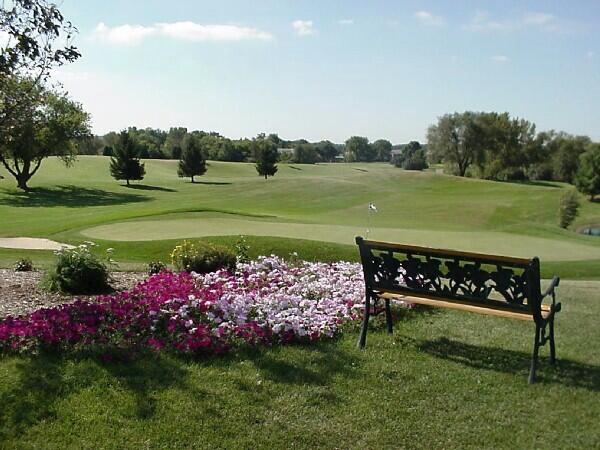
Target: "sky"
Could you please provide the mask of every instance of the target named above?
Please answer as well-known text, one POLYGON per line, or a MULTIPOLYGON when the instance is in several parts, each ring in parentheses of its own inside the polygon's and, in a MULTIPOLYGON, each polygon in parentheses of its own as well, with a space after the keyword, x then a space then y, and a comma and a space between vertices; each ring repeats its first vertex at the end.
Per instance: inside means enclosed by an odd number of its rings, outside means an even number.
POLYGON ((536 123, 538 130, 556 129, 600 139, 600 1, 451 1, 225 0, 213 1, 169 0, 61 0, 60 10, 80 30, 75 43, 83 55, 77 62, 62 67, 54 74, 74 100, 81 102, 92 117, 92 129, 97 135, 131 126, 167 129, 176 126, 219 132, 232 139, 274 132, 286 139, 331 140, 339 143, 354 135, 388 139, 394 143, 425 139, 427 127, 443 114, 458 111, 505 111, 536 123))

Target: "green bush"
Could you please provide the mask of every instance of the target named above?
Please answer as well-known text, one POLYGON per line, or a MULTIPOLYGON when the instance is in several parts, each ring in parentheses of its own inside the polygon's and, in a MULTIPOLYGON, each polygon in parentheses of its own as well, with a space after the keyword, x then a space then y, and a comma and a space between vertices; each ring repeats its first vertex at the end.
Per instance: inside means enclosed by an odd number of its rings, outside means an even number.
POLYGON ((14 266, 14 271, 17 272, 28 272, 33 270, 33 264, 31 259, 28 258, 24 258, 17 261, 14 266))
POLYGON ((187 241, 175 247, 171 254, 172 262, 178 271, 194 272, 199 273, 207 273, 222 269, 226 269, 231 272, 235 272, 236 262, 236 255, 227 247, 204 243, 195 244, 187 241))
POLYGON ((244 235, 240 235, 239 239, 235 242, 235 250, 237 262, 242 263, 246 263, 250 261, 249 254, 249 250, 250 248, 244 235))
POLYGON ((560 227, 566 229, 574 220, 578 213, 579 203, 577 196, 577 192, 572 189, 567 191, 562 195, 560 200, 559 217, 560 221, 559 222, 560 227))
MULTIPOLYGON (((55 252, 57 260, 54 266, 47 274, 42 283, 42 287, 52 292, 60 292, 72 294, 94 294, 106 292, 110 290, 109 281, 109 271, 107 265, 96 255, 90 250, 97 245, 89 241, 74 248, 64 248, 55 252)), ((110 257, 108 260, 109 264, 115 264, 110 257)))

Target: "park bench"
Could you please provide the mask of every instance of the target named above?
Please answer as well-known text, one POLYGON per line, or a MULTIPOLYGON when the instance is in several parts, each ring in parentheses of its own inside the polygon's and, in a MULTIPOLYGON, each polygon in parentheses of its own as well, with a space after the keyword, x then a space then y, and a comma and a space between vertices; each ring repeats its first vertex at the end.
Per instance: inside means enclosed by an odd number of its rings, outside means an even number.
POLYGON ((559 283, 559 278, 555 276, 546 291, 542 294, 540 283, 540 267, 538 258, 527 259, 465 252, 367 240, 357 237, 365 280, 366 294, 363 320, 358 345, 364 349, 370 315, 385 311, 387 331, 392 334, 393 328, 390 301, 399 300, 409 303, 449 308, 503 317, 532 321, 535 326, 534 346, 528 383, 535 383, 539 347, 549 342, 551 363, 555 362, 554 316, 562 307, 556 300, 555 289, 559 283), (547 297, 551 298, 551 304, 541 303, 547 297))

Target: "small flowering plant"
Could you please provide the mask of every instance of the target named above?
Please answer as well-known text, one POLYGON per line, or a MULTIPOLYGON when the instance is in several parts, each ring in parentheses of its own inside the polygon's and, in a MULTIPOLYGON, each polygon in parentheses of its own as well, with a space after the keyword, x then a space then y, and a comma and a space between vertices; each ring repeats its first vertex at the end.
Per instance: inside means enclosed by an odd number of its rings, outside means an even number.
POLYGON ((43 282, 43 287, 52 292, 62 292, 74 294, 91 294, 103 292, 109 290, 109 268, 118 264, 111 258, 114 250, 110 248, 106 250, 107 255, 104 261, 92 251, 98 245, 92 242, 87 241, 76 247, 66 247, 54 252, 57 258, 54 266, 48 273, 43 282))
POLYGON ((15 263, 14 267, 14 271, 17 272, 29 272, 33 270, 33 263, 31 259, 29 258, 22 258, 15 263))
POLYGON ((364 284, 360 264, 341 262, 331 264, 300 262, 292 265, 277 257, 269 256, 238 265, 234 274, 225 269, 206 274, 175 273, 164 271, 135 286, 132 290, 99 297, 94 301, 78 301, 52 308, 41 309, 26 316, 6 318, 0 322, 0 350, 32 352, 49 347, 71 350, 98 347, 163 350, 189 354, 217 354, 243 346, 273 345, 301 341, 309 342, 338 336, 343 325, 357 318, 364 301, 364 284))

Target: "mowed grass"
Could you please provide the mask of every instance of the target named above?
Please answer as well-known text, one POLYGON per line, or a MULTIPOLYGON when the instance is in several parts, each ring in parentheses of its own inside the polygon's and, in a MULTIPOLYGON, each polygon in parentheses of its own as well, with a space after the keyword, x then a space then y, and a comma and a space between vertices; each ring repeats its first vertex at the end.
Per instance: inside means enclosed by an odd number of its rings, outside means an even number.
POLYGON ((47 355, 0 358, 0 447, 5 448, 386 448, 598 448, 600 444, 600 335, 597 324, 600 313, 600 282, 562 282, 559 291, 564 310, 557 316, 557 365, 553 367, 547 363, 548 347, 542 349, 537 384, 531 386, 526 383, 534 332, 531 323, 453 311, 426 309, 396 312, 395 333, 389 337, 381 320, 372 322, 365 351, 356 350, 357 327, 350 327, 339 340, 308 346, 298 345, 244 352, 223 357, 190 359, 165 355, 125 357, 107 362, 95 355, 47 355))
MULTIPOLYGON (((356 164, 280 165, 276 176, 266 181, 256 175, 253 164, 210 162, 207 174, 194 185, 176 176, 176 161, 146 161, 147 177, 129 189, 113 180, 108 173, 108 157, 80 157, 74 166, 67 170, 56 160, 47 160, 31 183, 32 193, 17 192, 8 176, 0 182, 0 237, 23 236, 44 237, 74 244, 90 238, 114 249, 123 269, 135 267, 151 258, 166 260, 174 243, 184 238, 200 238, 232 244, 239 234, 254 235, 257 254, 272 248, 288 251, 288 245, 278 245, 285 239, 302 239, 295 250, 308 259, 322 258, 300 246, 308 241, 327 242, 328 248, 345 255, 353 245, 354 235, 368 233, 371 238, 424 245, 520 256, 540 256, 543 262, 573 274, 572 266, 586 278, 599 277, 600 239, 560 229, 557 225, 559 197, 568 186, 558 183, 501 183, 439 175, 432 172, 415 173, 400 170, 388 164, 356 164), (377 204, 378 213, 368 214, 368 202, 377 204)), ((575 226, 600 222, 600 203, 592 204, 582 199, 582 209, 575 226)), ((0 265, 13 264, 15 257, 28 253, 11 250, 0 250, 0 265)), ((50 252, 30 253, 42 267, 52 258, 50 252)))

